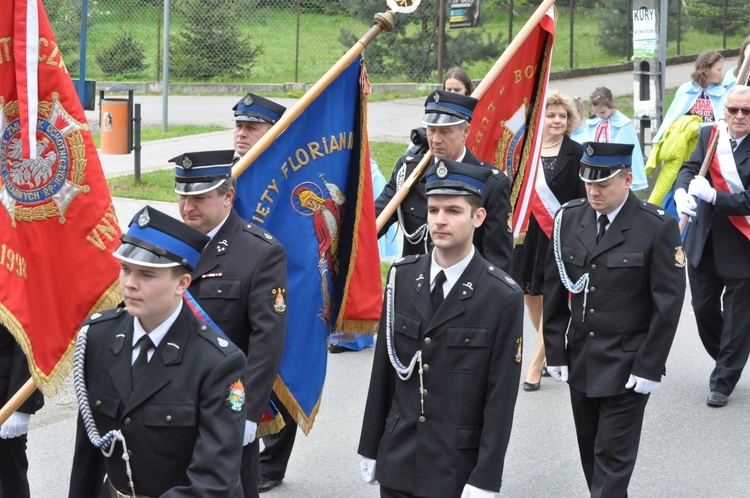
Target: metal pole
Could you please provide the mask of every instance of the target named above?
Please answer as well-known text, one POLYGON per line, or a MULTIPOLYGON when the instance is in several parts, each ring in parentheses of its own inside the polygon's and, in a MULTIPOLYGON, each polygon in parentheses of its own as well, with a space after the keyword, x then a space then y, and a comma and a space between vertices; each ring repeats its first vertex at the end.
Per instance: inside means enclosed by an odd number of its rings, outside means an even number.
POLYGON ((508 43, 510 43, 513 38, 513 21, 514 1, 510 0, 509 5, 508 17, 509 21, 508 32, 508 43))
POLYGON ((84 109, 86 105, 86 93, 85 89, 86 75, 86 64, 87 42, 87 30, 88 8, 88 0, 82 0, 81 13, 81 27, 80 52, 79 68, 78 91, 79 99, 84 109))
POLYGON ((134 133, 134 142, 133 146, 134 154, 134 175, 136 184, 141 184, 141 104, 135 104, 133 123, 134 133))
POLYGON ((295 59, 295 83, 299 82, 298 78, 299 58, 300 34, 300 28, 301 6, 301 0, 297 0, 296 11, 296 19, 297 23, 296 30, 296 36, 295 59))
MULTIPOLYGON (((657 124, 660 126, 663 120, 665 93, 666 61, 667 46, 668 4, 668 0, 660 0, 659 23, 659 79, 656 115, 657 115, 657 124)), ((658 129, 655 125, 653 130, 658 129)))
POLYGON ((681 1, 678 1, 677 4, 677 55, 681 55, 681 1))
POLYGON ((575 0, 570 0, 569 23, 569 67, 571 70, 574 66, 574 28, 575 6, 575 0))
POLYGON ((438 84, 442 83, 442 78, 444 69, 445 47, 445 0, 440 0, 438 6, 439 10, 438 15, 438 49, 437 72, 437 82, 438 84))
POLYGON ((728 0, 724 0, 723 5, 722 23, 723 45, 722 44, 723 49, 726 49, 727 45, 726 46, 727 28, 727 14, 728 0))
POLYGON ((168 92, 169 70, 169 27, 170 21, 169 0, 164 0, 163 51, 162 92, 162 129, 164 132, 168 131, 168 92))

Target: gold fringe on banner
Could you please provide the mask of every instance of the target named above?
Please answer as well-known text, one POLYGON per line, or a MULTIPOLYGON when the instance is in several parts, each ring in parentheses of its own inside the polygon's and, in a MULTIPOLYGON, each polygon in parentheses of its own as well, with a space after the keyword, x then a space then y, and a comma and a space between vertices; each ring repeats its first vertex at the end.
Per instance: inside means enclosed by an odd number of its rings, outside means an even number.
POLYGON ((280 401, 295 420, 298 425, 306 436, 311 429, 317 414, 319 410, 322 397, 322 391, 309 417, 307 417, 302 409, 281 378, 277 375, 274 383, 273 390, 280 401))
POLYGON ((256 439, 275 434, 279 433, 286 425, 280 412, 278 412, 273 420, 266 421, 259 423, 256 432, 256 439))

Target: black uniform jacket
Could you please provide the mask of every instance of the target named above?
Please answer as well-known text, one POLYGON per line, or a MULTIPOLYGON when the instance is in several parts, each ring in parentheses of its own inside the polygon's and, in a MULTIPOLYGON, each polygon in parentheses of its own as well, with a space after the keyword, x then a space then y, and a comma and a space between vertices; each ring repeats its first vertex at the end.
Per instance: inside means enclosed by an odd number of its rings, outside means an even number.
MULTIPOLYGON (((505 271, 510 271, 513 241, 511 227, 510 181, 505 173, 491 165, 480 160, 467 149, 462 163, 492 168, 494 174, 489 177, 485 185, 483 205, 488 213, 482 226, 475 231, 473 243, 483 257, 497 267, 505 271)), ((404 224, 403 230, 411 233, 427 222, 427 201, 424 193, 426 177, 423 175, 401 204, 403 212, 404 224)), ((380 214, 397 192, 397 180, 398 172, 405 164, 406 170, 406 180, 424 156, 419 155, 411 156, 406 155, 399 158, 393 169, 389 182, 375 202, 376 214, 380 214)), ((402 255, 425 254, 424 242, 414 245, 404 238, 402 255)), ((379 237, 383 236, 391 225, 399 220, 395 212, 379 233, 379 237)), ((431 240, 427 244, 432 247, 431 240)))
MULTIPOLYGON (((735 194, 717 190, 715 204, 697 200, 696 216, 692 220, 685 241, 685 249, 690 263, 696 268, 700 261, 704 246, 709 236, 712 235, 715 264, 719 274, 724 278, 750 278, 750 242, 731 222, 727 216, 750 216, 750 141, 750 137, 746 137, 737 147, 733 154, 739 175, 745 190, 735 194)), ((699 141, 688 161, 683 164, 679 172, 675 188, 683 188, 687 191, 690 182, 700 170, 708 143, 711 127, 701 128, 699 141)), ((712 183, 710 172, 706 177, 712 183)))
POLYGON ((544 169, 545 179, 547 184, 557 200, 561 203, 586 196, 584 182, 579 178, 580 162, 583 152, 582 146, 566 135, 565 134, 555 164, 555 168, 551 170, 544 169))
POLYGON ((588 292, 574 294, 569 308, 568 292, 563 286, 554 256, 554 238, 550 245, 545 271, 544 294, 544 333, 547 363, 554 366, 569 365, 569 385, 590 397, 599 397, 623 394, 630 374, 655 381, 660 381, 679 320, 685 289, 685 261, 676 220, 669 214, 655 206, 641 201, 631 192, 621 210, 597 246, 596 239, 597 228, 596 213, 584 198, 563 205, 560 233, 561 257, 570 280, 576 283, 585 272, 589 274, 588 292))
POLYGON ((387 307, 384 303, 358 453, 377 461, 376 478, 382 485, 422 497, 459 497, 466 483, 487 490, 500 490, 505 455, 510 435, 521 369, 521 346, 523 311, 523 295, 518 285, 503 272, 476 254, 435 315, 432 310, 429 285, 430 255, 409 256, 394 265, 391 271, 396 271, 395 307, 393 311, 395 350, 401 362, 407 365, 417 350, 423 351, 424 413, 420 406, 420 378, 418 365, 407 382, 400 380, 388 358, 385 321, 387 307))
MULTIPOLYGON (((88 325, 85 372, 89 403, 100 435, 119 428, 125 437, 136 491, 138 495, 173 497, 229 497, 242 496, 238 483, 245 421, 245 408, 234 411, 227 399, 231 385, 244 377, 246 360, 240 350, 211 328, 199 322, 185 303, 180 314, 153 354, 138 385, 131 387, 133 319, 122 307, 94 315, 83 324, 88 325)), ((69 498, 99 498, 105 473, 120 491, 129 491, 122 443, 116 441, 113 455, 107 459, 90 441, 79 416, 69 498)))
MULTIPOLYGON (((27 360, 22 350, 8 330, 0 324, 0 406, 4 406, 7 401, 30 379, 30 372, 27 360)), ((36 389, 31 396, 16 410, 21 413, 33 414, 43 406, 44 402, 43 395, 36 389)))
POLYGON ((205 248, 195 268, 189 291, 211 318, 247 356, 246 394, 248 420, 259 422, 267 405, 282 357, 285 337, 286 311, 276 305, 278 293, 282 293, 282 301, 286 300, 287 273, 285 249, 277 239, 264 230, 243 220, 233 209, 222 227, 205 248))

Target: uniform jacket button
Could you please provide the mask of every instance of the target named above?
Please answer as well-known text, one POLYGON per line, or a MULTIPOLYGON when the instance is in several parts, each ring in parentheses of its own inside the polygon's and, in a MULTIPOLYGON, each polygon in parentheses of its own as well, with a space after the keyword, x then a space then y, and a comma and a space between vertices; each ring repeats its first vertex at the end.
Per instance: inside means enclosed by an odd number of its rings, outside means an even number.
POLYGON ((217 294, 222 294, 222 290, 220 289, 218 289, 217 292, 217 294))
POLYGON ((427 419, 423 416, 419 416, 418 420, 419 420, 420 423, 424 423, 426 420, 427 419))
POLYGON ((101 400, 96 400, 95 405, 96 406, 98 407, 101 406, 102 403, 101 400))
POLYGON ((590 309, 589 312, 591 314, 595 314, 595 309, 590 309))
POLYGON ((470 343, 470 339, 469 338, 465 338, 464 341, 465 344, 469 344, 470 343))
POLYGON ((591 267, 591 269, 596 270, 597 268, 596 264, 592 264, 591 267))
POLYGON ((596 289, 595 287, 591 287, 589 290, 589 292, 593 293, 593 291, 594 293, 596 289))
POLYGON ((589 337, 593 338, 594 336, 595 338, 595 333, 592 331, 589 332, 589 337))
POLYGON ((426 344, 430 344, 432 341, 430 337, 426 337, 424 340, 425 345, 426 344))
POLYGON ((430 367, 429 364, 424 364, 423 367, 423 369, 425 372, 429 370, 430 367))
POLYGON ((123 420, 124 425, 129 426, 132 424, 132 420, 128 417, 123 420))
POLYGON ((167 415, 165 419, 167 423, 171 423, 172 419, 171 415, 167 415))

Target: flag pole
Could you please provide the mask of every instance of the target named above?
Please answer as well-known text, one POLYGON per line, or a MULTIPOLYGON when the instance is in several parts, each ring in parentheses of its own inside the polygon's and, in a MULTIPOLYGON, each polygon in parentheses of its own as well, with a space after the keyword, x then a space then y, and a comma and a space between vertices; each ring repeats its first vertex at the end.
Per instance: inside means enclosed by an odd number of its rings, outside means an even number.
POLYGON ((0 426, 29 398, 36 388, 33 378, 29 378, 25 384, 14 394, 0 410, 0 426))
MULTIPOLYGON (((544 0, 504 51, 500 57, 475 89, 471 96, 477 99, 481 98, 497 76, 502 71, 549 9, 554 5, 555 0, 544 0)), ((432 158, 432 153, 428 151, 414 170, 377 218, 376 226, 378 233, 382 229, 423 173, 432 158)))
POLYGON ((288 127, 339 75, 344 70, 360 55, 371 41, 384 31, 392 31, 394 27, 395 17, 391 10, 384 13, 377 13, 374 18, 374 24, 364 36, 360 38, 338 62, 328 70, 326 74, 311 87, 293 107, 283 114, 281 118, 234 166, 232 170, 232 176, 238 177, 272 144, 275 139, 283 133, 288 127))
MULTIPOLYGON (((712 137, 707 146, 706 153, 702 164, 698 174, 700 176, 705 177, 712 161, 715 153, 718 141, 719 133, 715 132, 712 137)), ((737 84, 745 85, 750 74, 750 57, 746 56, 740 69, 738 72, 737 80, 737 84)), ((687 214, 681 214, 679 224, 680 233, 683 233, 687 225, 689 218, 687 214)))

